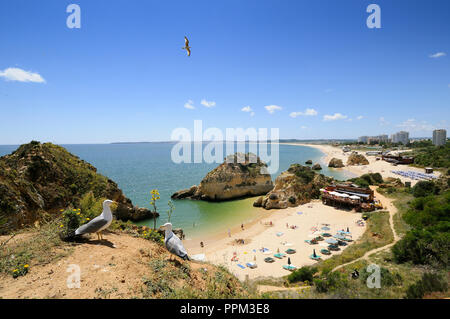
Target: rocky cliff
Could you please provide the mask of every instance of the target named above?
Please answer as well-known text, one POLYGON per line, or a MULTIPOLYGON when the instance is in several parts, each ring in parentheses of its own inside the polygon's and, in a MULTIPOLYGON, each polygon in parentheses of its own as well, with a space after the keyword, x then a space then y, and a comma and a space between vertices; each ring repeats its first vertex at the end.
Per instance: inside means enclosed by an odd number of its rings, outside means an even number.
POLYGON ((331 183, 333 179, 317 173, 313 171, 310 167, 303 166, 299 164, 294 164, 286 171, 281 173, 275 180, 275 188, 266 195, 257 199, 253 205, 257 207, 262 207, 266 209, 277 209, 297 206, 309 202, 311 199, 318 198, 320 194, 320 189, 331 183))
POLYGON ((70 206, 78 208, 80 200, 85 194, 92 192, 96 198, 107 198, 118 202, 118 207, 115 213, 116 217, 123 220, 137 220, 153 218, 152 212, 146 209, 133 206, 131 200, 125 197, 115 182, 97 173, 96 168, 68 152, 63 147, 48 143, 32 142, 21 146, 11 154, 0 158, 0 220, 3 220, 3 225, 0 229, 3 233, 29 225, 46 216, 57 213, 61 210, 70 206))
POLYGON ((353 153, 348 157, 347 164, 348 165, 367 165, 369 164, 368 160, 361 154, 353 153))
POLYGON ((172 199, 186 199, 184 198, 212 201, 221 201, 266 194, 273 188, 273 183, 270 175, 267 171, 267 165, 263 162, 256 155, 249 153, 245 154, 237 153, 226 158, 222 164, 207 174, 198 186, 195 185, 188 189, 182 190, 177 192, 172 195, 172 199))

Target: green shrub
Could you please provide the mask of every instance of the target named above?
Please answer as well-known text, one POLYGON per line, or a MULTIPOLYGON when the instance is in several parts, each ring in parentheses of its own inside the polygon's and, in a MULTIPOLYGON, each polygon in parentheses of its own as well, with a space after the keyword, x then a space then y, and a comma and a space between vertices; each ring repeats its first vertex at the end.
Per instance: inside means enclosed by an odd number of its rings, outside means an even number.
POLYGON ((439 190, 434 183, 435 182, 429 181, 419 181, 412 189, 412 193, 414 197, 423 197, 436 194, 440 191, 439 190))
POLYGON ((448 283, 445 277, 441 275, 433 273, 424 273, 421 279, 407 288, 406 295, 406 299, 419 299, 423 298, 425 294, 436 292, 446 292, 448 288, 448 283))
POLYGON ((344 288, 348 287, 348 281, 345 275, 337 271, 333 272, 329 272, 324 274, 323 277, 314 279, 314 284, 317 292, 322 293, 323 293, 336 290, 342 288, 344 288))
POLYGON ((317 268, 313 267, 305 266, 297 270, 296 270, 290 274, 287 278, 288 282, 292 283, 299 282, 307 282, 312 283, 313 281, 313 275, 317 272, 317 268))

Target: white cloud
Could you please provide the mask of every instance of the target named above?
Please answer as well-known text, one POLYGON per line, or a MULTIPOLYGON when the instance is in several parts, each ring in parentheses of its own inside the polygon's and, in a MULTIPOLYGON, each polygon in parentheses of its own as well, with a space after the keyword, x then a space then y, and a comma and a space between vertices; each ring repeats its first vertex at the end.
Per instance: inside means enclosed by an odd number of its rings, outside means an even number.
POLYGON ((245 112, 250 113, 250 116, 254 116, 255 114, 250 106, 246 106, 242 108, 241 111, 245 112))
POLYGON ((204 99, 202 99, 201 102, 202 105, 209 108, 212 107, 214 107, 216 104, 216 102, 212 101, 208 101, 204 99))
POLYGON ((276 111, 278 110, 282 110, 282 107, 281 106, 273 105, 267 105, 269 106, 265 106, 265 109, 271 114, 272 114, 276 111))
POLYGON ((185 103, 184 106, 186 109, 195 109, 195 107, 193 105, 194 102, 191 100, 187 100, 189 101, 185 103))
POLYGON ((19 68, 8 68, 2 71, 0 69, 0 77, 6 78, 4 79, 8 81, 30 82, 41 83, 45 83, 45 80, 38 73, 34 73, 30 71, 26 71, 19 68))
POLYGON ((305 126, 301 126, 301 129, 307 129, 307 127, 305 126))
POLYGON ((344 115, 340 113, 336 113, 333 115, 324 115, 323 120, 326 121, 331 121, 347 119, 348 116, 344 115))
POLYGON ((361 116, 359 116, 355 119, 360 120, 364 118, 364 116, 359 115, 361 116))
POLYGON ((409 119, 396 126, 399 127, 405 130, 406 131, 412 132, 416 132, 431 131, 435 129, 435 127, 425 121, 419 122, 415 119, 409 119))
POLYGON ((446 53, 444 52, 437 52, 437 53, 429 55, 430 58, 437 58, 441 57, 446 56, 446 53))
POLYGON ((290 113, 290 117, 295 118, 299 116, 315 116, 319 113, 314 109, 310 108, 308 108, 303 112, 294 112, 290 113))

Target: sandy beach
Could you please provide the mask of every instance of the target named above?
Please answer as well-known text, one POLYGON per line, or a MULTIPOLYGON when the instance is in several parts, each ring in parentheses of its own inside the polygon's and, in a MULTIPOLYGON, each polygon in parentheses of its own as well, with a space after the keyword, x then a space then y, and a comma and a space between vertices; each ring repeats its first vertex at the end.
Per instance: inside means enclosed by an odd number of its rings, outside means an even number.
MULTIPOLYGON (((195 238, 184 241, 190 255, 204 255, 206 261, 225 266, 241 280, 267 276, 280 277, 288 275, 289 271, 282 268, 286 264, 289 256, 292 265, 299 267, 316 263, 310 256, 314 249, 324 260, 343 251, 333 252, 331 256, 325 256, 319 251, 329 245, 322 241, 315 245, 310 245, 304 240, 311 239, 324 232, 321 228, 328 224, 331 230, 325 231, 334 235, 338 230, 349 228, 352 235, 353 243, 365 232, 365 226, 357 226, 355 222, 361 218, 361 214, 353 211, 338 210, 333 207, 324 205, 318 199, 307 204, 292 208, 266 211, 261 208, 261 216, 250 223, 244 225, 244 230, 238 225, 230 230, 230 234, 224 232, 213 237, 195 238), (289 248, 297 250, 295 254, 287 254, 281 259, 274 258, 276 262, 270 263, 264 262, 264 258, 274 256, 278 251, 283 253, 289 248), (245 266, 249 262, 254 262, 258 265, 256 269, 251 269, 245 266), (243 239, 244 243, 235 243, 239 239, 243 239), (199 246, 202 240, 205 247, 199 246), (269 249, 262 253, 262 248, 269 249), (297 227, 292 229, 286 225, 297 227), (268 225, 271 221, 273 226, 268 225)), ((407 166, 396 166, 381 160, 376 161, 375 156, 366 156, 370 164, 362 166, 347 166, 341 169, 357 176, 367 173, 380 173, 384 178, 389 177, 401 178, 402 182, 409 181, 414 185, 417 181, 412 180, 393 174, 391 170, 398 169, 422 172, 423 170, 407 166)), ((299 146, 307 146, 316 148, 325 153, 320 164, 325 165, 334 157, 342 160, 345 164, 349 155, 344 153, 340 148, 329 145, 315 144, 288 144, 299 146)))
MULTIPOLYGON (((424 173, 423 169, 405 165, 394 166, 390 163, 382 160, 376 160, 376 156, 366 156, 364 152, 360 152, 366 157, 369 162, 369 165, 349 166, 342 167, 335 170, 344 170, 349 172, 358 176, 368 173, 380 173, 383 178, 391 177, 398 178, 403 182, 409 181, 413 187, 417 182, 417 180, 410 179, 390 172, 394 170, 412 171, 424 173)), ((333 158, 341 159, 345 166, 351 152, 344 153, 341 148, 325 144, 300 144, 290 143, 287 145, 303 146, 312 147, 318 149, 325 154, 321 160, 324 165, 328 165, 329 161, 333 158)), ((435 172, 434 175, 439 175, 439 172, 435 172)))
POLYGON ((289 256, 292 265, 299 267, 316 263, 317 262, 309 258, 315 248, 317 254, 326 259, 342 251, 335 252, 330 256, 325 256, 320 253, 320 249, 325 248, 329 245, 322 241, 315 245, 311 245, 305 242, 319 235, 324 232, 328 232, 334 235, 338 230, 349 228, 353 240, 357 239, 363 234, 365 227, 357 226, 356 221, 361 218, 362 214, 343 210, 338 210, 333 207, 324 205, 318 199, 307 204, 287 209, 270 211, 270 215, 251 225, 244 225, 244 231, 238 228, 231 231, 231 238, 226 233, 219 239, 204 239, 204 248, 200 248, 200 239, 185 241, 186 247, 191 255, 204 254, 207 261, 220 265, 224 265, 234 274, 243 281, 248 274, 249 279, 269 276, 280 277, 291 273, 281 267, 286 264, 289 256), (276 262, 270 263, 264 262, 264 258, 271 257, 278 252, 284 253, 289 248, 297 250, 295 254, 287 255, 281 259, 274 258, 276 262), (254 262, 258 265, 256 269, 251 269, 245 266, 247 262, 254 262), (236 244, 235 239, 244 239, 244 244, 236 244), (328 223, 329 231, 320 230, 328 223), (264 253, 259 250, 266 247, 269 251, 264 253), (233 254, 237 255, 237 260, 232 262, 233 254), (288 228, 287 224, 291 226, 296 225, 295 229, 288 228), (265 226, 272 221, 273 226, 265 226), (237 265, 244 265, 244 269, 237 265))

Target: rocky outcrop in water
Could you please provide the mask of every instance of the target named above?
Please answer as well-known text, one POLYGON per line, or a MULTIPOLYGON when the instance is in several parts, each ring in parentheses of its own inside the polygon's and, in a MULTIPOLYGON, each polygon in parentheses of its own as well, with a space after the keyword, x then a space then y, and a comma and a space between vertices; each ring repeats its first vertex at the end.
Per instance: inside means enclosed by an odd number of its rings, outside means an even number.
POLYGON ((153 213, 147 209, 133 206, 131 200, 125 197, 115 182, 102 175, 98 174, 95 167, 73 155, 62 147, 49 143, 42 144, 38 142, 33 142, 21 146, 11 154, 0 158, 0 234, 31 224, 45 216, 51 216, 70 206, 79 207, 80 199, 91 191, 96 199, 106 198, 116 201, 119 205, 114 213, 118 219, 136 221, 153 217, 153 213))
POLYGON ((276 178, 273 190, 263 197, 258 198, 254 203, 254 206, 258 207, 262 207, 266 209, 280 209, 290 207, 294 207, 308 202, 312 199, 319 198, 320 194, 320 189, 330 184, 333 180, 332 178, 316 173, 309 167, 303 166, 299 164, 293 164, 287 171, 283 172, 276 178))
POLYGON ((320 164, 317 163, 315 164, 310 168, 313 170, 322 170, 322 168, 320 164))
POLYGON ((313 161, 312 160, 309 160, 305 161, 305 164, 310 165, 314 164, 313 163, 313 161))
POLYGON ((187 189, 176 192, 172 196, 173 199, 191 199, 211 201, 221 201, 266 194, 273 188, 273 183, 270 175, 267 170, 267 165, 263 162, 255 154, 249 153, 245 154, 237 153, 226 158, 222 164, 207 174, 198 186, 195 185, 187 189))
POLYGON ((329 163, 328 166, 328 167, 335 168, 340 168, 344 167, 344 165, 341 159, 336 158, 332 158, 329 163))
POLYGON ((354 165, 368 165, 369 163, 369 162, 362 154, 352 153, 349 157, 347 161, 347 166, 354 165))

